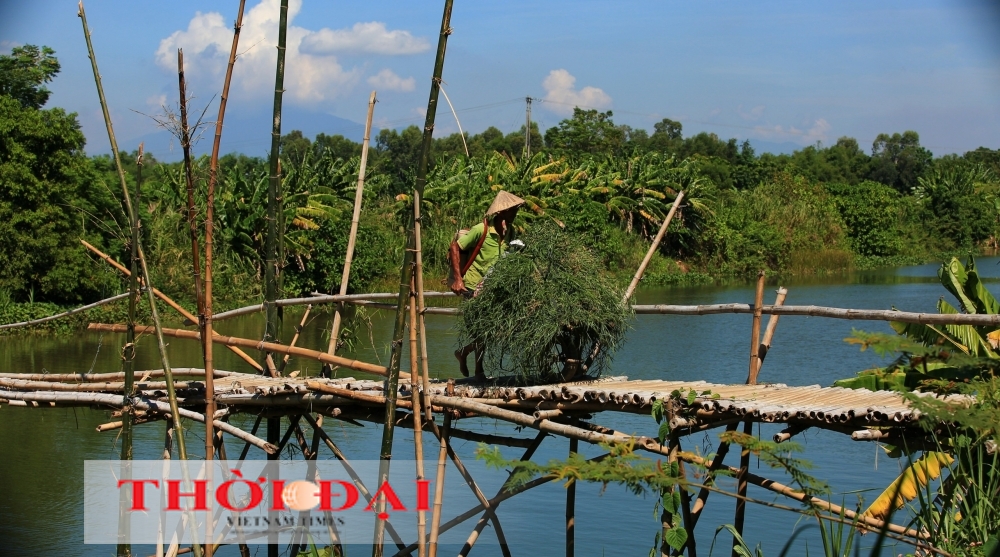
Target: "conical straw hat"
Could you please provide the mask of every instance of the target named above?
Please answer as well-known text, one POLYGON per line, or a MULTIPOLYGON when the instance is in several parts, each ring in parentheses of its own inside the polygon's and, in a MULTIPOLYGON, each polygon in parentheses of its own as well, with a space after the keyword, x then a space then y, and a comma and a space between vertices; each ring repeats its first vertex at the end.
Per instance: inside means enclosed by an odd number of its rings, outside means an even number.
POLYGON ((525 201, 517 196, 505 191, 500 190, 496 197, 486 212, 487 217, 494 215, 509 209, 523 205, 525 201))

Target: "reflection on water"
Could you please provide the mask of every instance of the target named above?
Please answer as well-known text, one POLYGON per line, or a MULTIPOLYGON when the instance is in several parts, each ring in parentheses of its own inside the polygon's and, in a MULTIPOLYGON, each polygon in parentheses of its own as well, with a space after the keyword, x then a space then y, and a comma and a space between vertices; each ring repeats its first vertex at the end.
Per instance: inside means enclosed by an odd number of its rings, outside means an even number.
MULTIPOLYGON (((95 433, 96 425, 110 420, 108 411, 85 408, 43 410, 0 407, 0 554, 54 552, 99 556, 113 554, 111 546, 82 546, 82 460, 115 458, 118 453, 116 432, 95 433)), ((673 379, 742 382, 747 374, 750 319, 749 315, 675 316, 638 315, 625 347, 615 356, 611 373, 637 379, 673 379)), ((888 324, 787 316, 782 318, 760 380, 797 385, 829 385, 836 379, 882 363, 878 357, 843 343, 853 328, 890 332, 888 324)), ((938 297, 950 297, 936 280, 937 264, 790 283, 787 304, 935 312, 938 297)), ((647 554, 655 532, 652 497, 636 497, 619 488, 590 485, 578 487, 576 537, 581 554, 647 554)), ((63 337, 0 337, 0 361, 4 372, 52 372, 119 371, 122 335, 83 332, 63 337)), ((874 444, 851 441, 847 436, 809 430, 798 438, 817 475, 830 483, 834 503, 856 504, 859 490, 883 489, 899 472, 898 462, 887 459, 874 444)), ((561 485, 547 485, 505 502, 498 512, 515 553, 552 554, 563 551, 564 491, 561 485)), ((753 287, 745 286, 651 289, 640 291, 637 302, 699 304, 753 301, 753 287)), ((762 541, 766 553, 776 553, 800 520, 799 515, 752 506, 746 521, 747 541, 762 541)), ((457 340, 450 316, 429 316, 427 322, 432 376, 453 378, 459 374, 452 354, 457 340)), ((381 428, 328 420, 326 430, 351 458, 375 458, 381 428)), ((371 315, 371 331, 361 326, 355 357, 386 363, 393 319, 384 311, 371 315)), ((712 494, 696 537, 705 555, 717 525, 733 521, 733 499, 712 494)), ((622 431, 655 435, 655 425, 649 417, 606 413, 594 419, 622 431)), ((136 426, 136 458, 158 458, 162 442, 162 424, 136 426)), ((197 342, 170 338, 169 357, 175 367, 201 367, 197 342)), ((330 314, 314 316, 303 332, 300 346, 324 350, 330 314)), ((259 315, 217 324, 223 334, 253 338, 262 334, 259 315)), ((460 428, 530 438, 531 431, 517 432, 493 420, 461 420, 460 428)), ((160 367, 152 337, 141 338, 136 365, 140 370, 160 367)), ((542 443, 535 460, 565 458, 568 444, 564 439, 551 438, 542 443)), ((1000 272, 997 257, 979 259, 981 275, 992 279, 987 287, 996 293, 1000 272)), ((221 347, 215 351, 219 369, 247 370, 239 358, 221 347)), ((711 452, 716 437, 710 433, 685 439, 684 449, 711 452)), ((500 555, 493 533, 486 532, 476 547, 477 554, 500 555)), ((408 429, 397 433, 397 450, 408 459, 414 453, 408 429)), ((292 358, 287 369, 315 375, 319 364, 292 358)), ((284 322, 284 338, 290 338, 301 314, 289 311, 284 322)), ((456 551, 472 525, 458 527, 447 549, 456 551)), ((186 432, 193 452, 202 447, 200 426, 186 432)), ((484 491, 496 490, 503 478, 500 472, 495 478, 480 478, 484 491)), ((814 527, 795 542, 820 547, 814 527)), ((476 444, 455 440, 459 453, 470 459, 476 444)), ((769 501, 776 500, 772 493, 750 487, 750 496, 769 501)), ((781 479, 781 475, 752 463, 755 472, 781 479)), ((249 429, 252 416, 237 416, 233 422, 249 429)), ((758 432, 767 438, 780 427, 765 424, 758 432)), ((425 454, 436 454, 436 445, 426 436, 425 454)), ((587 457, 599 455, 600 448, 580 446, 587 457)), ((138 547, 136 555, 151 555, 153 547, 138 547)), ((445 503, 446 516, 466 510, 450 507, 445 503)), ((504 450, 511 459, 521 456, 518 450, 504 450)), ((225 548, 220 555, 238 555, 234 548, 225 548)), ((873 535, 861 539, 862 545, 875 543, 873 535)), ((732 480, 722 480, 722 488, 733 489, 732 480)), ((776 285, 768 284, 768 301, 776 285)), ((729 537, 720 536, 722 547, 729 537)))

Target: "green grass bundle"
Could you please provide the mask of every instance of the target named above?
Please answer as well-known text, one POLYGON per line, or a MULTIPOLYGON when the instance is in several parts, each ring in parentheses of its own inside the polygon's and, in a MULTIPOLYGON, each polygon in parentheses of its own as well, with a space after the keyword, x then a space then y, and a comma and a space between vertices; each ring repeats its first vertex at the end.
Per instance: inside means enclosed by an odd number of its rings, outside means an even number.
POLYGON ((569 359, 569 366, 587 364, 597 347, 597 354, 586 370, 588 376, 597 377, 623 341, 632 315, 630 307, 622 303, 623 290, 601 273, 600 261, 577 237, 547 222, 533 226, 523 237, 525 248, 506 252, 489 272, 478 296, 463 303, 459 328, 462 344, 475 341, 485 346, 484 367, 491 377, 512 376, 525 384, 559 380, 569 359))

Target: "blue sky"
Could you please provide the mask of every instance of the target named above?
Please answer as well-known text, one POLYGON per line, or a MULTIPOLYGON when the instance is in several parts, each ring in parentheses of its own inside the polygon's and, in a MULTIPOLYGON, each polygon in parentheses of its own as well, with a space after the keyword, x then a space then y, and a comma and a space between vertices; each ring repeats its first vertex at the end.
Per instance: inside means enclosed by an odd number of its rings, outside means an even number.
MULTIPOLYGON (((559 123, 576 105, 613 110, 616 122, 649 129, 664 116, 683 122, 685 136, 705 130, 727 137, 799 145, 834 142, 841 136, 855 137, 866 150, 879 132, 919 131, 922 143, 938 155, 1000 144, 1000 10, 986 1, 832 2, 515 1, 491 2, 456 0, 443 80, 465 130, 475 134, 493 124, 506 133, 524 125, 524 96, 534 97, 533 116, 543 129, 559 123)), ((365 2, 293 0, 283 130, 357 134, 357 129, 337 119, 362 122, 369 92, 377 88, 376 127, 421 125, 443 2, 369 0, 365 2)), ((158 131, 153 120, 137 113, 160 114, 162 105, 177 106, 176 47, 183 47, 193 105, 202 108, 220 89, 238 1, 93 0, 85 7, 121 147, 129 149, 158 131)), ((32 2, 3 2, 0 11, 0 49, 27 43, 52 46, 63 65, 49 104, 78 113, 92 153, 107 152, 108 146, 74 0, 40 0, 32 2)), ((248 0, 222 149, 262 155, 269 141, 278 0, 248 0)), ((437 134, 458 131, 453 116, 439 111, 437 134)), ((163 142, 153 152, 163 159, 177 158, 163 142)), ((210 147, 206 139, 197 146, 202 153, 210 147)))

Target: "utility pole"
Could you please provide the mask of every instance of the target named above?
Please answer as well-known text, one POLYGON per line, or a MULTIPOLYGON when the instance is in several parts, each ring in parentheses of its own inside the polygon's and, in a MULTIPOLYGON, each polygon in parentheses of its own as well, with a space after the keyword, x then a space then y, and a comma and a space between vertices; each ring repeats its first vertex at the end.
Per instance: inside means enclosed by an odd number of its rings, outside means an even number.
POLYGON ((526 102, 526 115, 525 138, 525 157, 529 159, 531 155, 530 144, 531 116, 531 110, 532 98, 529 96, 525 98, 526 102))

